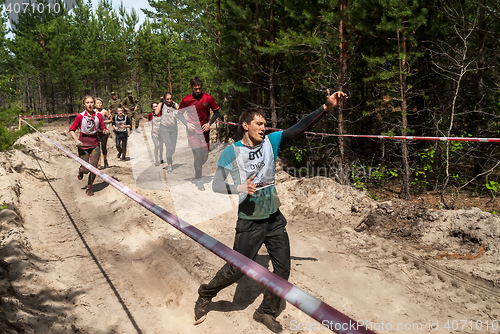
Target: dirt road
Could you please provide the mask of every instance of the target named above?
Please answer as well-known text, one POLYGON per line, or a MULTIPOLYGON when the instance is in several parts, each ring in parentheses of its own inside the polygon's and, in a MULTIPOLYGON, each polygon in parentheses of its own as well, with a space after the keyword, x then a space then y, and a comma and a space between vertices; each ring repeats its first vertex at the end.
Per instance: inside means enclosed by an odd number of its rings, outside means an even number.
MULTIPOLYGON (((0 153, 0 203, 6 202, 8 208, 0 211, 1 232, 0 261, 0 332, 12 333, 268 333, 267 328, 251 319, 254 309, 260 304, 263 288, 246 276, 237 284, 222 291, 213 301, 206 322, 193 326, 193 308, 198 286, 210 279, 224 262, 98 178, 93 198, 85 195, 86 176, 82 182, 76 179, 77 164, 37 135, 31 134, 19 139, 25 149, 0 153)), ((388 227, 404 215, 405 202, 376 202, 365 194, 325 178, 295 179, 280 171, 278 190, 287 220, 292 249, 292 271, 289 281, 362 324, 370 326, 378 333, 500 333, 500 303, 498 253, 500 242, 500 221, 496 216, 476 210, 460 211, 421 211, 406 223, 417 234, 402 236, 388 227), (480 243, 486 245, 484 254, 471 259, 436 256, 446 253, 478 255, 480 243)), ((109 157, 111 167, 103 171, 170 212, 175 213, 229 247, 233 243, 236 212, 234 204, 210 192, 211 161, 204 166, 206 193, 199 195, 191 179, 192 165, 190 152, 184 149, 180 132, 178 150, 174 156, 174 172, 167 176, 162 168, 154 169, 147 158, 149 141, 146 132, 135 132, 130 137, 137 147, 146 147, 142 155, 131 154, 128 162, 118 162, 112 142, 109 157)), ((283 303, 284 309, 278 319, 286 328, 284 333, 328 332, 311 318, 291 305, 283 303)), ((73 145, 64 125, 46 127, 46 135, 71 150, 73 145)), ((257 258, 260 264, 271 267, 264 247, 257 258)))

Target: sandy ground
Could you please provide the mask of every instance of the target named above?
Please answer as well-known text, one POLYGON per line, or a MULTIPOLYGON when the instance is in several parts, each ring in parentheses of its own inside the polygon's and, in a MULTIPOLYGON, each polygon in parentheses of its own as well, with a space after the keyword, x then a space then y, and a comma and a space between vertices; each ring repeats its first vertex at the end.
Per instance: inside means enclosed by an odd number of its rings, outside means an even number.
MULTIPOLYGON (((37 134, 30 134, 17 141, 26 148, 0 153, 0 204, 5 203, 7 208, 0 211, 0 333, 271 333, 263 325, 254 321, 251 316, 262 300, 262 287, 245 276, 239 283, 224 290, 214 299, 205 323, 193 326, 193 308, 198 286, 208 281, 224 262, 100 179, 96 180, 93 198, 85 195, 86 176, 82 182, 76 179, 78 164, 37 134)), ((322 177, 298 180, 279 170, 278 187, 283 212, 287 218, 292 250, 291 282, 362 324, 366 324, 378 333, 500 333, 500 219, 478 209, 450 211, 420 208, 401 201, 376 202, 364 193, 322 177)), ((203 166, 207 191, 199 193, 193 182, 192 156, 185 142, 185 134, 180 130, 172 175, 151 163, 151 142, 146 124, 143 131, 133 132, 130 138, 129 161, 117 161, 113 137, 108 144, 110 167, 104 172, 227 245, 232 246, 236 216, 235 201, 210 191, 212 167, 220 147, 214 147, 214 156, 203 166)), ((285 328, 284 333, 328 332, 311 318, 290 304, 283 302, 283 310, 278 318, 285 328)), ((56 122, 44 127, 45 134, 70 150, 76 152, 67 131, 68 123, 56 122)), ((264 247, 256 261, 272 270, 264 247)))

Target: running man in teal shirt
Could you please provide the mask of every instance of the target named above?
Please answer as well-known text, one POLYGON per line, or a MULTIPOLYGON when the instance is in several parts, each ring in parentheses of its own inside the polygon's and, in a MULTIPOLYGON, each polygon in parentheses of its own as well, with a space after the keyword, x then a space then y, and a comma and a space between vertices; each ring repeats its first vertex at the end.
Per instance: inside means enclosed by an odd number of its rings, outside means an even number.
MULTIPOLYGON (((337 92, 331 95, 328 90, 326 103, 312 113, 306 116, 295 125, 284 131, 280 131, 265 135, 266 127, 265 113, 257 108, 242 112, 239 121, 239 129, 243 134, 243 139, 226 148, 220 156, 212 187, 215 192, 230 194, 239 194, 238 218, 233 249, 250 259, 254 260, 261 246, 265 243, 275 274, 287 280, 290 273, 290 246, 286 226, 287 222, 280 210, 280 203, 275 186, 275 173, 277 154, 284 145, 316 123, 330 110, 348 97, 344 92, 337 92), (234 184, 226 184, 226 177, 231 174, 234 184)), ((195 305, 195 325, 203 322, 208 312, 209 303, 219 291, 240 279, 244 274, 227 262, 208 284, 202 284, 198 291, 199 297, 195 305)), ((253 316, 255 320, 261 322, 273 332, 278 333, 282 331, 282 326, 275 318, 280 310, 281 298, 267 289, 261 304, 253 316)))

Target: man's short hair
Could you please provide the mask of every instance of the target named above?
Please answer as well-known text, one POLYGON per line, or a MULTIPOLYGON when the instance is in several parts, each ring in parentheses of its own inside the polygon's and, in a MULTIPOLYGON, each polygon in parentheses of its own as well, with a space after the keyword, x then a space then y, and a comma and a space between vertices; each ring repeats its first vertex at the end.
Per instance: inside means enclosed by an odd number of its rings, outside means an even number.
POLYGON ((190 86, 192 87, 198 85, 202 86, 203 84, 201 77, 195 76, 190 79, 190 86))
POLYGON ((249 109, 242 112, 239 119, 238 130, 242 133, 246 132, 243 128, 242 124, 246 122, 249 125, 254 118, 256 114, 257 115, 262 116, 265 120, 266 116, 266 115, 264 111, 260 109, 254 109, 249 109))

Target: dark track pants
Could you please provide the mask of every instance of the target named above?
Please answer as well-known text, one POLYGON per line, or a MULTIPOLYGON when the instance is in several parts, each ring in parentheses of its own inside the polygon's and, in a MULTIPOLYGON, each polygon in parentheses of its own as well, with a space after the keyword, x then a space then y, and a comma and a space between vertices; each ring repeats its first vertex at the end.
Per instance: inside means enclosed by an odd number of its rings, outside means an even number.
POLYGON ((101 133, 99 131, 98 136, 100 143, 101 150, 102 154, 106 156, 107 154, 107 141, 109 136, 101 133))
POLYGON ((208 149, 204 149, 200 147, 195 147, 197 148, 192 148, 193 156, 194 156, 194 160, 195 178, 198 179, 202 178, 202 171, 203 165, 208 159, 209 152, 208 149))
POLYGON ((116 147, 118 151, 121 155, 124 160, 126 156, 127 143, 128 139, 128 133, 126 132, 116 132, 116 147))
MULTIPOLYGON (((274 269, 274 273, 287 280, 290 273, 290 248, 288 235, 285 227, 287 223, 285 218, 279 210, 267 219, 259 220, 248 220, 239 218, 237 222, 235 239, 233 249, 254 261, 262 244, 265 244, 271 260, 274 269)), ((227 262, 217 273, 213 279, 207 284, 202 284, 198 291, 200 296, 206 298, 212 298, 216 296, 219 291, 240 279, 244 274, 227 262)), ((259 311, 265 313, 276 316, 279 310, 281 298, 270 291, 265 289, 263 301, 259 307, 259 311)))

